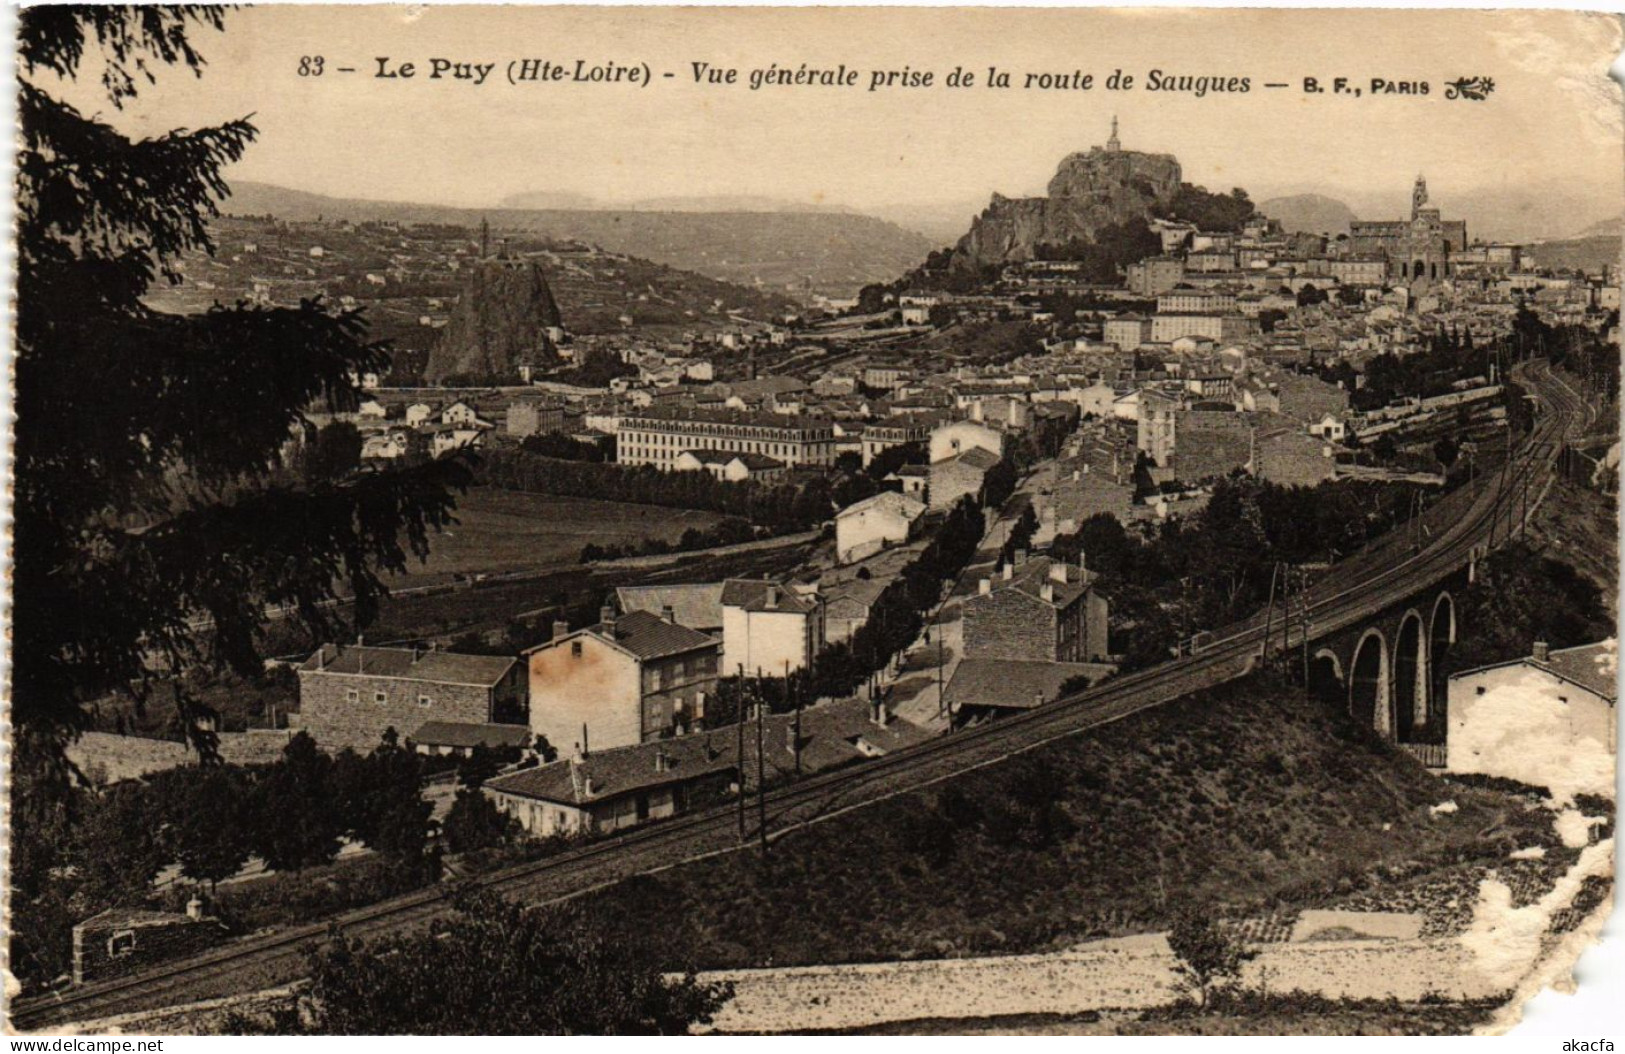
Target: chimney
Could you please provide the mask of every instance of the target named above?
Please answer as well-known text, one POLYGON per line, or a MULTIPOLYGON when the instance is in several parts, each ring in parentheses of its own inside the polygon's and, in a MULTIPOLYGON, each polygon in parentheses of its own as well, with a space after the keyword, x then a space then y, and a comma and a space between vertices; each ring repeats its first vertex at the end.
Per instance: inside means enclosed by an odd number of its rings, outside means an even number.
POLYGON ((616 625, 616 614, 614 608, 606 604, 600 610, 600 621, 605 635, 613 639, 615 635, 616 625))
POLYGON ((324 644, 319 646, 317 657, 318 665, 318 671, 325 671, 326 663, 327 662, 326 645, 324 644))
POLYGON ((561 619, 555 619, 552 624, 552 640, 557 640, 561 639, 569 633, 569 626, 568 621, 561 619))
POLYGON ((186 907, 186 914, 188 918, 194 921, 201 921, 203 918, 203 902, 198 896, 194 896, 188 900, 186 907))
POLYGON ((412 661, 415 665, 421 658, 423 653, 423 648, 421 642, 413 642, 412 647, 412 661))
POLYGON ((661 616, 664 620, 675 624, 675 618, 674 609, 672 605, 667 604, 662 606, 661 611, 661 616))
POLYGON ((668 771, 671 766, 671 760, 662 747, 657 749, 654 756, 655 770, 658 774, 668 771))
POLYGON ((873 723, 882 728, 886 727, 890 719, 890 715, 883 701, 878 699, 871 705, 871 719, 873 723))
POLYGON ((1041 691, 1036 691, 1034 701, 1036 706, 1042 707, 1046 701, 1044 693, 1041 691))
POLYGON ((981 578, 978 584, 978 591, 980 595, 988 595, 991 591, 991 581, 985 578, 981 578))
POLYGON ((767 588, 766 592, 765 607, 770 610, 777 609, 779 600, 778 587, 770 584, 767 588))
POLYGON ((1051 581, 1066 584, 1069 579, 1069 568, 1064 562, 1056 561, 1051 563, 1049 570, 1051 581))
POLYGON ((1053 584, 1050 582, 1044 582, 1040 588, 1040 595, 1042 600, 1048 603, 1053 603, 1055 597, 1053 584))
POLYGON ((1002 566, 1002 578, 1006 581, 1010 581, 1013 576, 1013 564, 1007 563, 1002 566))
POLYGON ((1534 642, 1533 646, 1532 659, 1535 663, 1542 665, 1547 665, 1549 661, 1549 647, 1548 642, 1541 640, 1534 642))

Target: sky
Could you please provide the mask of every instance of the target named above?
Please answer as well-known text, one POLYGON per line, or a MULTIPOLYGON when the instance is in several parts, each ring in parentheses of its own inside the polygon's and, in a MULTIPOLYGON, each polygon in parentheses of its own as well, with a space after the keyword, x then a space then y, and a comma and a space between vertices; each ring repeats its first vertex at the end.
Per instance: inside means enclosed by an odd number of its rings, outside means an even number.
POLYGON ((324 194, 481 207, 523 192, 575 193, 607 202, 678 196, 749 195, 867 209, 1040 192, 1062 156, 1103 142, 1115 113, 1125 148, 1177 154, 1188 180, 1217 188, 1246 185, 1255 196, 1317 190, 1405 205, 1414 174, 1425 171, 1436 202, 1446 207, 1485 191, 1538 186, 1575 198, 1576 225, 1619 211, 1624 162, 1618 89, 1605 75, 1620 46, 1620 24, 1610 17, 1552 12, 1206 10, 507 8, 269 6, 232 12, 223 32, 194 35, 209 64, 200 79, 169 70, 122 112, 112 110, 84 74, 68 97, 128 132, 150 134, 252 114, 261 137, 228 175, 324 194), (772 63, 862 70, 858 89, 694 85, 693 62, 748 71, 772 63), (521 58, 649 65, 651 85, 506 83, 506 64, 521 58), (1426 97, 1308 95, 1299 86, 1303 77, 1429 81, 1426 97), (992 89, 983 85, 989 65, 1014 72, 1094 73, 1092 91, 992 89), (1141 90, 1151 70, 1177 75, 1251 78, 1250 93, 1205 95, 1141 90), (427 78, 428 62, 434 58, 497 64, 486 84, 427 78), (931 88, 866 91, 870 70, 906 68, 938 76, 931 88), (1483 102, 1444 99, 1444 81, 1461 76, 1492 76, 1496 90, 1483 102), (418 64, 416 79, 374 77, 379 57, 418 64), (941 79, 958 65, 978 73, 971 88, 943 88, 941 79), (1116 68, 1138 79, 1134 91, 1106 91, 1103 82, 1116 68), (300 59, 323 56, 321 77, 298 77, 300 59))

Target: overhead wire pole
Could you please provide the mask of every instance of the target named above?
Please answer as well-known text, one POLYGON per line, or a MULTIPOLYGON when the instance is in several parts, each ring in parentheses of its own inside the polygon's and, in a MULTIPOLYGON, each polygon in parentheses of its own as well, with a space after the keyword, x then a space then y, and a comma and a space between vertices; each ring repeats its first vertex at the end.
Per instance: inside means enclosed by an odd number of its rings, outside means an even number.
POLYGON ((1272 567, 1272 575, 1265 623, 1259 656, 1259 662, 1261 666, 1267 661, 1269 641, 1273 626, 1273 614, 1275 599, 1277 577, 1279 573, 1280 566, 1278 561, 1272 567))
POLYGON ((736 693, 736 731, 737 735, 736 756, 739 789, 738 794, 738 838, 741 845, 746 839, 746 809, 747 805, 746 776, 746 766, 744 754, 745 696, 743 665, 739 664, 739 686, 736 693))
POLYGON ((758 690, 756 703, 757 709, 757 757, 758 783, 757 792, 759 835, 763 861, 767 860, 768 848, 765 791, 765 751, 764 747, 765 717, 765 700, 758 690))

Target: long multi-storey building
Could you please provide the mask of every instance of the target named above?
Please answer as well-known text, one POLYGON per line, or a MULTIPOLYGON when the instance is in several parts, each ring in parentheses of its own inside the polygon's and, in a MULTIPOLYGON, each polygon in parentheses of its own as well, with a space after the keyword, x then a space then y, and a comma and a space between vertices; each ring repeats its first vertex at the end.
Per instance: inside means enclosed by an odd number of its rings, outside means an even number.
POLYGON ((625 465, 652 465, 664 471, 673 470, 684 451, 701 450, 767 455, 789 466, 833 466, 836 455, 836 439, 832 422, 772 413, 672 409, 645 411, 622 418, 617 439, 617 459, 625 465))

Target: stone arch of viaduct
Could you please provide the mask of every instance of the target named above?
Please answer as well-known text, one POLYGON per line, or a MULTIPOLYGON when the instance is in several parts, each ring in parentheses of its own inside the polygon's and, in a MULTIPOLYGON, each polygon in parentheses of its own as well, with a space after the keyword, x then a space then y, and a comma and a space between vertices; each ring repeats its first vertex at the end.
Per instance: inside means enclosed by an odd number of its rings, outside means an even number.
POLYGON ((1431 587, 1355 625, 1310 643, 1309 681, 1313 692, 1347 707, 1353 718, 1385 738, 1402 743, 1443 743, 1445 730, 1447 657, 1464 629, 1460 623, 1457 599, 1466 587, 1466 573, 1431 587))

